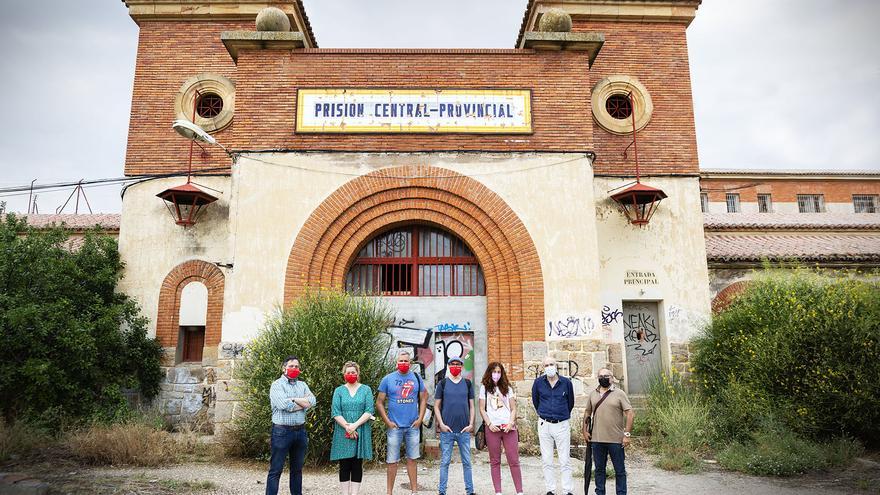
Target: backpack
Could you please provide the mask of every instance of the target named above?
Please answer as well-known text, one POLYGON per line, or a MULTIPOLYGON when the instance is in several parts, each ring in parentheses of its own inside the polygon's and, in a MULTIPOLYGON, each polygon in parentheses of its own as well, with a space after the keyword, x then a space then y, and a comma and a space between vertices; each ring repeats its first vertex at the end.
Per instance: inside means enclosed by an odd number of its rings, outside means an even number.
MULTIPOLYGON (((469 379, 465 378, 464 380, 465 380, 467 386, 468 394, 468 398, 470 398, 473 392, 472 391, 472 383, 469 379)), ((445 378, 437 385, 439 389, 444 391, 443 393, 445 396, 445 385, 447 378, 443 377, 445 378)))

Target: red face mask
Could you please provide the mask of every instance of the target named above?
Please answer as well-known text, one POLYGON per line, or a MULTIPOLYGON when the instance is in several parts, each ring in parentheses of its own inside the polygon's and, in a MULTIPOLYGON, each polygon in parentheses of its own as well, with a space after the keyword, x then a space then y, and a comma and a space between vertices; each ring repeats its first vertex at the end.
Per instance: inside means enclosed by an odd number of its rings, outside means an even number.
POLYGON ((398 363, 397 366, 398 371, 403 374, 409 373, 408 372, 410 368, 410 364, 408 363, 398 363))
POLYGON ((344 376, 345 381, 350 384, 354 384, 356 382, 358 378, 358 374, 356 373, 346 373, 344 376))
POLYGON ((449 369, 451 375, 456 377, 459 376, 462 370, 462 366, 460 365, 451 365, 450 364, 449 369))
POLYGON ((299 376, 300 372, 300 370, 296 368, 288 368, 286 371, 286 376, 290 379, 295 379, 299 376))

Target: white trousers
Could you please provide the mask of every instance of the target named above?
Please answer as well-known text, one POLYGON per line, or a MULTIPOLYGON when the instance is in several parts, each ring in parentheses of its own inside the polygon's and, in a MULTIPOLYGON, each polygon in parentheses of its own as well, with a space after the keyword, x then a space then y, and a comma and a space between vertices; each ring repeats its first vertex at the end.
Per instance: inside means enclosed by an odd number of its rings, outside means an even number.
POLYGON ((546 490, 556 493, 556 482, 554 474, 553 457, 554 445, 558 455, 561 475, 562 494, 573 493, 574 489, 572 474, 572 466, 570 460, 570 421, 566 420, 558 423, 551 423, 538 419, 538 432, 546 490))

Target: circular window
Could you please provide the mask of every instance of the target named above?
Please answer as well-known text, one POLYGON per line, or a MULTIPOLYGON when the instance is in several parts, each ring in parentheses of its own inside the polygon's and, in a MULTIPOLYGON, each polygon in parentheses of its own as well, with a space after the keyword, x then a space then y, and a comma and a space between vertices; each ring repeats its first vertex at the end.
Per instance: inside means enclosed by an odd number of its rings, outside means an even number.
POLYGON ((214 93, 201 94, 197 99, 196 108, 196 114, 200 117, 208 119, 214 118, 221 113, 223 106, 223 101, 221 97, 214 93))
POLYGON ((234 114, 235 92, 235 85, 231 80, 221 75, 209 73, 202 73, 188 79, 181 87, 175 101, 175 111, 177 119, 193 120, 193 112, 195 108, 195 124, 209 132, 216 132, 228 126, 231 122, 234 114))
POLYGON ((653 103, 647 90, 636 78, 623 75, 612 75, 601 80, 595 85, 591 96, 593 117, 600 127, 613 134, 624 135, 633 133, 632 117, 634 117, 636 130, 640 130, 646 126, 650 120, 653 112, 653 103))
POLYGON ((630 99, 627 95, 619 94, 614 94, 607 99, 605 104, 606 110, 613 118, 621 120, 624 119, 628 119, 632 114, 632 107, 630 99))

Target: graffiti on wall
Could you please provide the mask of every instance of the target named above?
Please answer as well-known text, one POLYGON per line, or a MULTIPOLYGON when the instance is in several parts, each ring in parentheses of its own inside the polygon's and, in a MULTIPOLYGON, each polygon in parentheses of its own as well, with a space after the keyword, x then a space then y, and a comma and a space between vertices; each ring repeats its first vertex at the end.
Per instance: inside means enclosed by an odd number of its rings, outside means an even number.
POLYGON ((618 321, 623 314, 623 312, 619 309, 613 309, 607 305, 602 307, 601 319, 603 325, 609 325, 618 321))
POLYGON ((245 346, 243 343, 233 342, 222 343, 220 357, 227 359, 236 359, 241 358, 245 350, 245 346))
POLYGON ((450 357, 460 357, 463 361, 463 375, 467 378, 473 380, 474 368, 474 337, 470 322, 443 322, 426 327, 418 326, 413 318, 396 318, 388 328, 387 333, 390 339, 386 360, 393 357, 392 348, 412 350, 413 368, 424 378, 442 378, 446 372, 446 363, 450 357))
MULTIPOLYGON (((577 362, 573 360, 559 360, 557 363, 557 370, 560 375, 572 378, 578 378, 579 366, 577 362)), ((527 373, 531 376, 536 379, 544 374, 543 364, 533 364, 528 366, 527 373)))
POLYGON ((569 338, 586 337, 591 335, 596 328, 596 324, 591 316, 587 315, 568 315, 552 319, 547 322, 548 331, 547 337, 569 338))
POLYGON ((655 314, 647 310, 643 311, 639 309, 635 304, 633 310, 623 317, 624 326, 624 339, 628 350, 631 355, 634 355, 639 362, 646 362, 657 352, 660 342, 660 336, 655 314))
POLYGON ((427 371, 432 373, 435 384, 446 376, 448 359, 455 357, 461 358, 463 362, 462 376, 473 381, 474 377, 474 334, 469 332, 436 332, 433 349, 418 349, 419 361, 432 364, 427 371))

